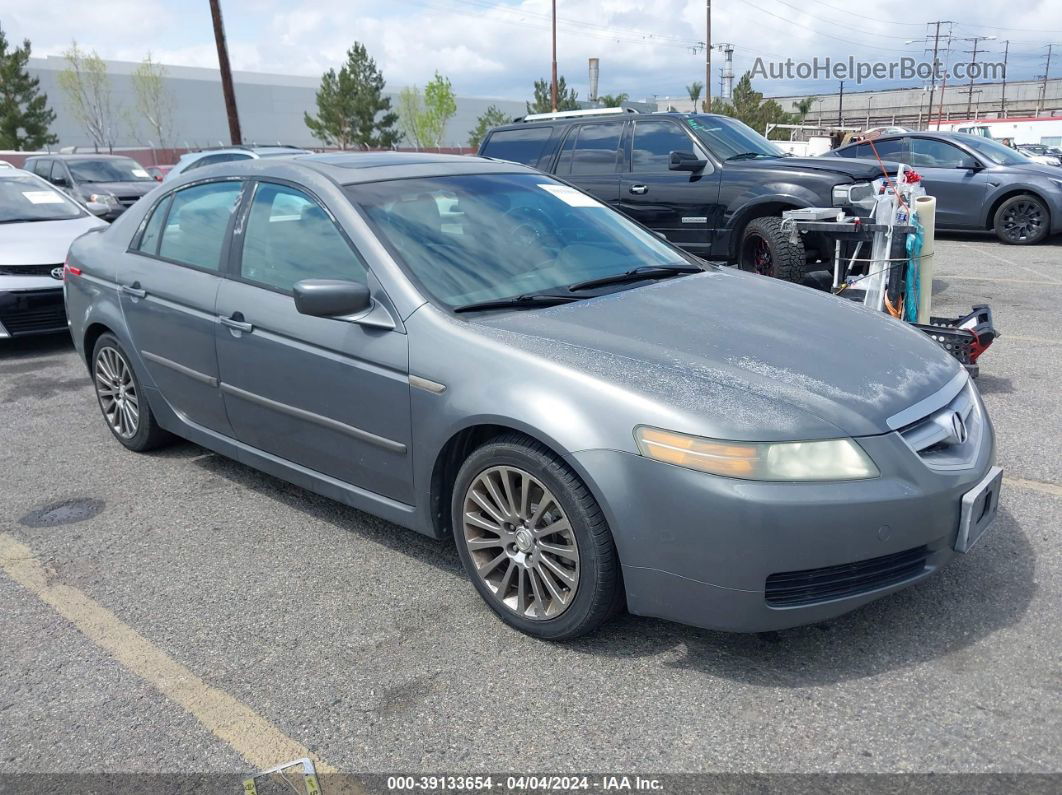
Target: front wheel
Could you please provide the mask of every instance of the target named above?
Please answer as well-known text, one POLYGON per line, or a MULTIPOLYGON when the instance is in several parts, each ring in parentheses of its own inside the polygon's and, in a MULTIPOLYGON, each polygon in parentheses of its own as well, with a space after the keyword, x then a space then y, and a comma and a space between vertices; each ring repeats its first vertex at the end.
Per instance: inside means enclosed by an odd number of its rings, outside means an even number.
POLYGON ((1003 202, 997 210, 994 219, 994 230, 998 238, 1004 243, 1014 245, 1028 245, 1041 242, 1049 233, 1049 211, 1043 202, 1035 196, 1026 194, 1013 197, 1003 202))
POLYGON ((500 437, 473 452, 461 468, 455 482, 452 511, 455 540, 464 568, 482 598, 503 621, 528 635, 551 640, 566 640, 594 631, 622 605, 621 576, 615 546, 601 510, 587 488, 565 464, 547 448, 520 435, 512 434, 500 437))
POLYGON ((743 270, 777 278, 796 283, 800 283, 804 277, 806 269, 806 255, 803 243, 799 238, 794 243, 789 234, 782 229, 782 219, 778 217, 764 217, 751 220, 743 231, 739 248, 738 266, 743 270))

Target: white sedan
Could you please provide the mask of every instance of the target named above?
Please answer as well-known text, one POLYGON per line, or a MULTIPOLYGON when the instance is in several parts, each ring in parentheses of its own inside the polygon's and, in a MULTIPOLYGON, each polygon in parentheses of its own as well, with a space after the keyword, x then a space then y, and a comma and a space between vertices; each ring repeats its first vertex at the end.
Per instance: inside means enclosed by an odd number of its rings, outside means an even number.
POLYGON ((67 331, 62 291, 63 267, 67 252, 73 240, 88 231, 108 224, 90 213, 87 209, 35 175, 18 169, 4 168, 0 170, 0 338, 67 331))

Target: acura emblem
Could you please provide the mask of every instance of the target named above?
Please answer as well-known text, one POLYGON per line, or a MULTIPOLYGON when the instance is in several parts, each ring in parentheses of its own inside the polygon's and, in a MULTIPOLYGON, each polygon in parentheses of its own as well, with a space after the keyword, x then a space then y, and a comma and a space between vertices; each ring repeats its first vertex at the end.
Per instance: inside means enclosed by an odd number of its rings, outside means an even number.
POLYGON ((57 280, 63 280, 64 268, 60 266, 60 267, 53 268, 50 272, 51 277, 57 280))
POLYGON ((965 443, 968 437, 968 431, 963 418, 957 411, 952 416, 952 436, 955 440, 956 444, 961 444, 965 443))

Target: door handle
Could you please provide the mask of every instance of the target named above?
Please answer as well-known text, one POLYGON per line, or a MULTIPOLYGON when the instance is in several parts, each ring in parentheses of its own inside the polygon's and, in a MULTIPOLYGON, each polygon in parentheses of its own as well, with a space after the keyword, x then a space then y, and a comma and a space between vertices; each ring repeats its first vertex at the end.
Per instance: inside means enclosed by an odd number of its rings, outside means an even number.
POLYGON ((120 291, 133 297, 141 299, 146 297, 147 291, 140 288, 140 282, 135 282, 131 285, 120 285, 120 291))
POLYGON ((222 324, 230 328, 241 332, 248 333, 252 332, 254 327, 253 324, 244 321, 244 317, 241 312, 236 312, 230 317, 220 317, 219 319, 222 324))
POLYGON ((647 193, 648 189, 648 186, 642 184, 630 185, 629 192, 633 194, 639 195, 647 193))

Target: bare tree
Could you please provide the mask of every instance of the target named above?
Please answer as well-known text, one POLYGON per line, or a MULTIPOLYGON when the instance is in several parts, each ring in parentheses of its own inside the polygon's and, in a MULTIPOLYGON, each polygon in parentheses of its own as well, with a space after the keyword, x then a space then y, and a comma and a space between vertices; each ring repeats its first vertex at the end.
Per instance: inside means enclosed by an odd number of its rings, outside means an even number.
POLYGON ((65 95, 71 112, 93 141, 97 149, 101 147, 113 148, 115 135, 114 122, 115 116, 112 105, 112 92, 106 64, 95 51, 88 53, 80 49, 75 41, 64 54, 69 66, 58 74, 58 82, 65 95))
POLYGON ((166 67, 159 63, 154 62, 150 52, 132 74, 132 80, 135 96, 135 107, 138 118, 131 120, 134 131, 141 130, 140 120, 146 124, 151 144, 160 149, 167 149, 173 137, 173 98, 166 84, 166 67))

